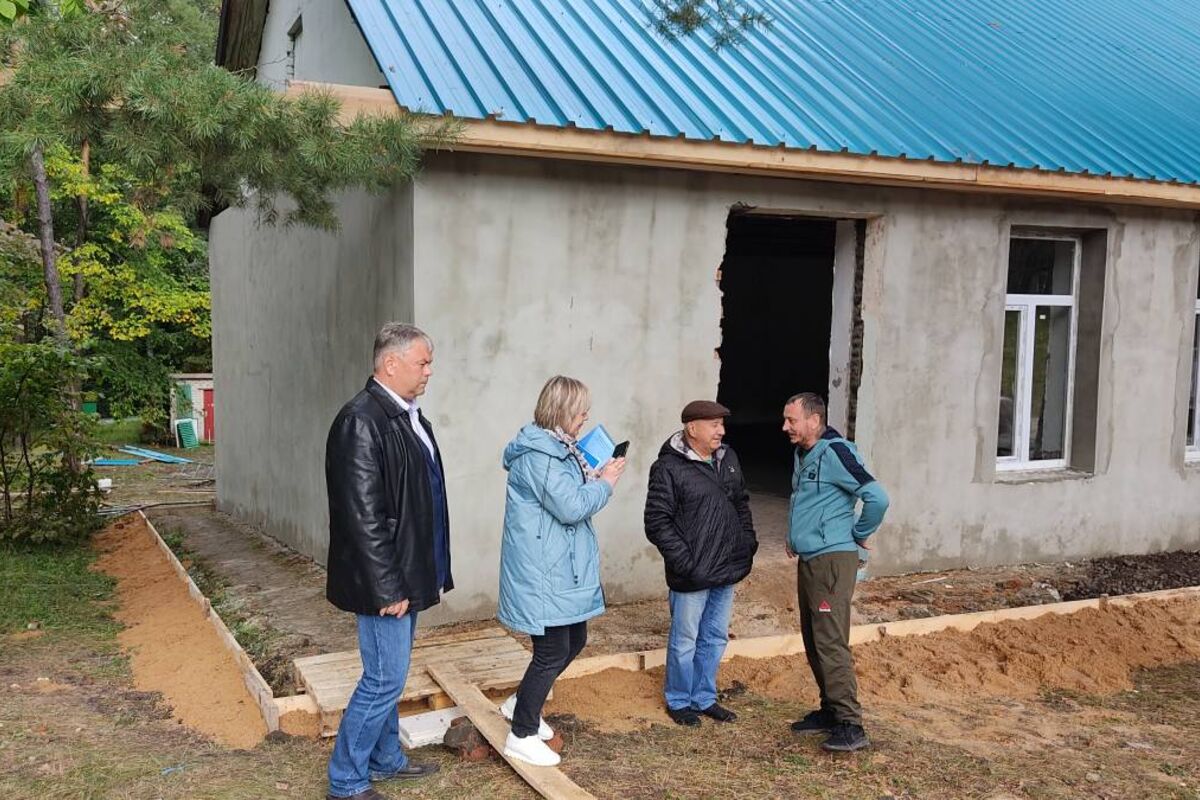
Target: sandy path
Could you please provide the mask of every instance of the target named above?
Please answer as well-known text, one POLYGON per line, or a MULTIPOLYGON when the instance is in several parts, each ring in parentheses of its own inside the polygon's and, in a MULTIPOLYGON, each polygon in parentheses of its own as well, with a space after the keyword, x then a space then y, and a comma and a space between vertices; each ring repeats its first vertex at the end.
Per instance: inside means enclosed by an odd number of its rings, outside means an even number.
POLYGON ((95 538, 101 554, 95 567, 117 579, 118 609, 115 616, 126 628, 117 636, 122 648, 130 653, 134 684, 138 690, 160 692, 177 720, 231 748, 251 748, 264 738, 267 728, 254 701, 244 687, 239 668, 167 560, 140 517, 129 516, 111 526, 95 538))

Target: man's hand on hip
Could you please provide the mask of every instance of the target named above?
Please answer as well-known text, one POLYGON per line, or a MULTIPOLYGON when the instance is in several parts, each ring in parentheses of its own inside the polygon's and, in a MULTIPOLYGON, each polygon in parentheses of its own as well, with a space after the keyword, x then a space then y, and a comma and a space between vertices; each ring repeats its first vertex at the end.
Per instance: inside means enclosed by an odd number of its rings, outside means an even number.
POLYGON ((785 538, 785 548, 788 559, 793 559, 797 557, 797 553, 793 550, 790 543, 790 539, 785 538))
POLYGON ((409 601, 404 599, 383 608, 378 612, 382 616, 394 616, 401 619, 407 612, 409 607, 409 601))

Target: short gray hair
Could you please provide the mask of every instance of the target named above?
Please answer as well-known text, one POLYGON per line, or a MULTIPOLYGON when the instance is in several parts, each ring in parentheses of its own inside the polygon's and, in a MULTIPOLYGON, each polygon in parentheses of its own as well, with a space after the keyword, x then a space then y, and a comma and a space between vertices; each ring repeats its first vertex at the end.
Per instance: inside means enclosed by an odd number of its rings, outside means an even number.
POLYGON ((378 332, 374 341, 373 360, 375 368, 379 367, 384 356, 389 352, 393 351, 406 352, 417 340, 423 340, 432 352, 433 343, 431 338, 419 328, 409 323, 397 322, 387 322, 378 332))
POLYGON ((826 404, 820 395, 810 392, 801 392, 790 397, 785 405, 790 405, 794 403, 798 403, 803 413, 808 416, 815 414, 819 415, 822 425, 827 424, 826 415, 826 404))

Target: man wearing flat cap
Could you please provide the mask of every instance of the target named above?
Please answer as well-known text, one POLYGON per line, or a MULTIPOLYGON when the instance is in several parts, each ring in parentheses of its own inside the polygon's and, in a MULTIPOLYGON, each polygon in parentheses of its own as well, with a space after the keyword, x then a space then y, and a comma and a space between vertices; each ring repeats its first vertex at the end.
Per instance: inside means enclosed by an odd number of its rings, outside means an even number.
POLYGON ((722 442, 729 410, 716 402, 699 400, 687 404, 680 415, 684 428, 668 438, 651 468, 644 519, 647 538, 657 547, 664 559, 672 621, 668 640, 664 694, 668 713, 677 724, 699 726, 703 715, 720 722, 734 722, 735 714, 717 703, 716 673, 726 646, 735 585, 749 573, 758 546, 741 467, 735 452, 722 442))

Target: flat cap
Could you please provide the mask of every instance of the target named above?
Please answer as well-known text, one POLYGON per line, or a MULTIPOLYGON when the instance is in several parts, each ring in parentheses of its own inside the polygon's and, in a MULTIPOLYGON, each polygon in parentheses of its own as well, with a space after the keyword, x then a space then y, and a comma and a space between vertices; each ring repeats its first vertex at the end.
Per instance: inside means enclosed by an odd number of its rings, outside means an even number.
POLYGON ((685 424, 692 421, 724 418, 730 416, 730 410, 724 406, 716 402, 704 400, 696 400, 688 403, 683 409, 681 415, 681 421, 685 424))

